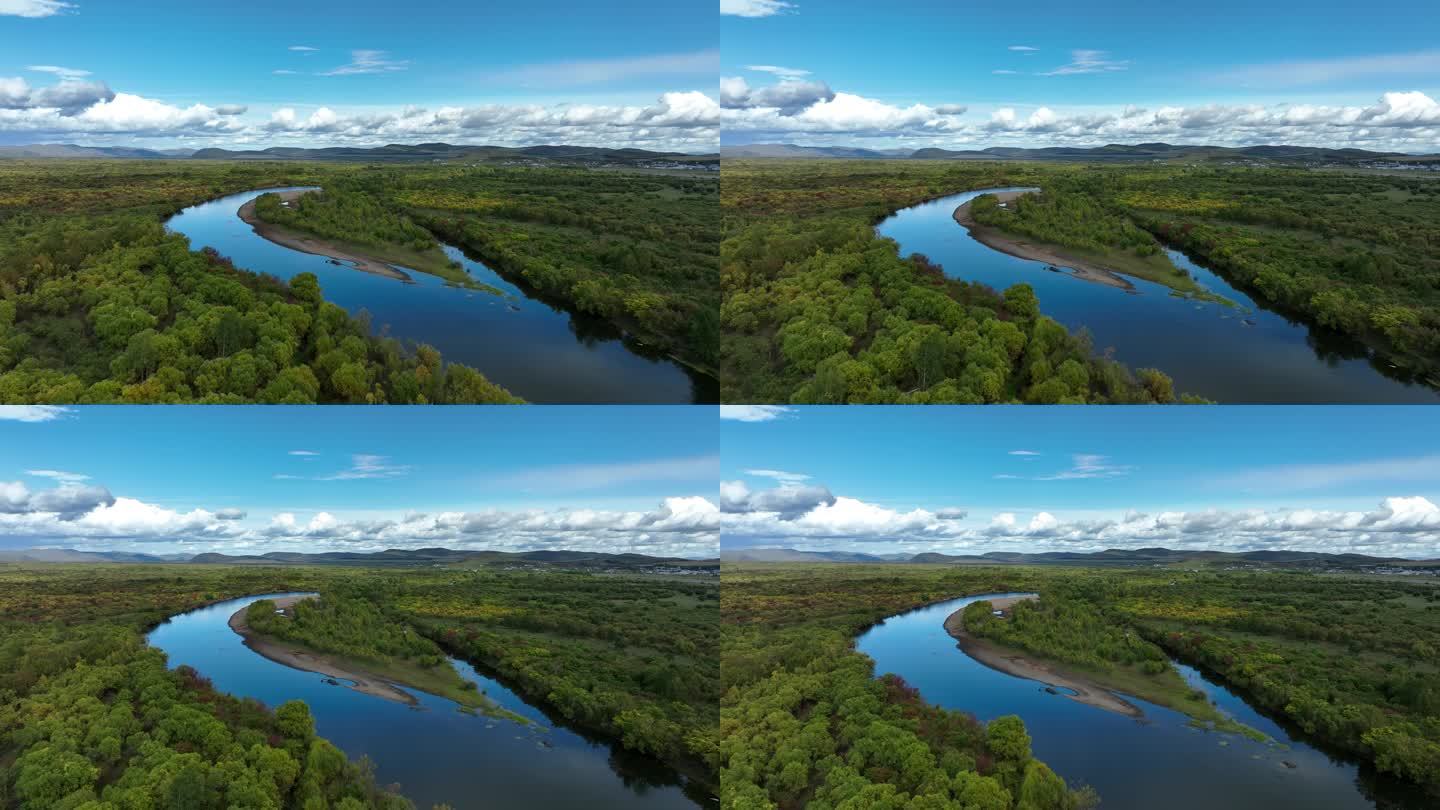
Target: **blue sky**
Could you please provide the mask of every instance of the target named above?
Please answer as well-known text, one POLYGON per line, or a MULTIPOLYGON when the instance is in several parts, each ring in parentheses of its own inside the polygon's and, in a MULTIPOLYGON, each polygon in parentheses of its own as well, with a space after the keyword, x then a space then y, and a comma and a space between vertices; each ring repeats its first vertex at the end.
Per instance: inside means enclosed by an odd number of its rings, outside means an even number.
POLYGON ((721 421, 721 477, 721 508, 726 512, 723 544, 861 549, 877 553, 925 550, 1091 550, 1104 547, 1309 548, 1440 558, 1440 418, 1426 408, 1301 407, 1153 408, 850 408, 788 408, 763 421, 721 421))
POLYGON ((412 137, 490 143, 521 143, 555 137, 616 144, 711 145, 715 139, 713 99, 708 117, 701 95, 714 96, 718 43, 714 6, 696 1, 633 0, 606 4, 567 0, 536 0, 520 5, 418 1, 387 9, 330 0, 197 5, 176 0, 72 0, 0 0, 0 142, 20 143, 44 136, 68 141, 154 145, 268 145, 273 142, 381 143, 412 137), (95 86, 96 111, 41 107, 41 90, 65 83, 95 86), (236 117, 192 110, 197 105, 211 109, 246 107, 236 117), (289 129, 272 125, 279 110, 292 110, 289 129), (22 79, 28 86, 28 101, 19 98, 22 79), (402 111, 424 107, 429 117, 402 111), (310 118, 323 108, 334 115, 310 118), (130 95, 162 106, 142 105, 130 95))
POLYGON ((1244 144, 1279 139, 1323 145, 1366 145, 1415 151, 1439 151, 1440 19, 1430 3, 1402 0, 1369 5, 1361 14, 1350 4, 1220 2, 1162 7, 1141 2, 992 4, 894 0, 881 7, 858 0, 775 3, 768 0, 732 0, 732 7, 755 15, 721 14, 722 78, 743 79, 752 90, 792 82, 823 84, 814 104, 768 116, 732 96, 724 127, 727 144, 779 139, 804 143, 868 143, 873 146, 1077 145, 1158 140, 1244 144), (966 108, 964 113, 940 113, 946 105, 966 108), (786 67, 784 75, 754 68, 786 67))
POLYGON ((714 410, 694 407, 616 408, 612 407, 476 408, 91 407, 61 410, 21 406, 0 410, 0 547, 58 546, 170 552, 365 549, 392 547, 580 548, 705 556, 716 543, 713 497, 718 464, 714 410))

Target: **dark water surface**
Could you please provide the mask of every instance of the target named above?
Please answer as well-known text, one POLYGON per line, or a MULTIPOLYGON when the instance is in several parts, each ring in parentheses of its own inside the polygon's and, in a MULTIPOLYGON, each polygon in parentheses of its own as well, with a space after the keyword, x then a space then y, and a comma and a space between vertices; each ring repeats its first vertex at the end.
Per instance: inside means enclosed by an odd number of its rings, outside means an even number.
POLYGON ((421 703, 415 708, 324 682, 321 675, 289 668, 252 652, 228 625, 229 616, 254 601, 288 594, 246 596, 173 617, 150 633, 147 641, 167 654, 170 666, 189 665, 211 680, 217 689, 239 696, 256 698, 272 708, 292 698, 306 701, 315 719, 318 734, 338 745, 350 758, 371 757, 380 784, 399 783, 403 792, 421 810, 443 802, 459 810, 467 808, 645 808, 653 810, 693 810, 702 800, 687 797, 679 776, 658 762, 633 755, 564 727, 493 678, 481 674, 465 662, 451 659, 458 671, 500 706, 532 721, 528 726, 510 720, 460 713, 453 702, 407 688, 421 703))
POLYGON ((1024 188, 983 189, 945 197, 896 212, 877 226, 878 234, 898 241, 902 257, 917 252, 942 266, 949 277, 984 283, 999 290, 1023 281, 1034 286, 1043 313, 1073 329, 1089 328, 1098 352, 1113 347, 1115 358, 1133 368, 1155 367, 1173 377, 1177 391, 1195 394, 1224 403, 1440 403, 1440 392, 1386 376, 1372 364, 1367 349, 1342 335, 1304 325, 1258 305, 1251 297, 1177 251, 1168 251, 1173 263, 1189 272, 1201 286, 1239 305, 1233 307, 1175 297, 1162 285, 1124 276, 1136 286, 1133 292, 1075 278, 1067 272, 1046 271, 1044 263, 1009 256, 978 242, 952 216, 959 204, 985 193, 1024 188))
POLYGON ((438 277, 411 272, 412 283, 361 272, 319 256, 286 248, 262 238, 236 215, 243 204, 271 189, 235 194, 185 209, 167 221, 168 228, 189 238, 193 249, 210 246, 242 268, 287 279, 306 271, 317 275, 325 298, 354 314, 363 309, 371 314, 375 329, 406 342, 427 343, 439 350, 446 361, 469 365, 518 396, 537 403, 718 403, 718 382, 661 356, 652 356, 603 321, 541 301, 533 291, 512 282, 453 246, 442 245, 446 255, 462 264, 473 279, 504 291, 504 297, 450 285, 438 277))
POLYGON ((1273 743, 1259 743, 1239 735, 1195 729, 1184 715, 1126 695, 1146 716, 1138 720, 1045 692, 1041 684, 993 670, 968 656, 942 626, 947 616, 973 601, 1021 594, 992 594, 956 599, 891 617, 859 637, 856 648, 876 661, 875 674, 899 674, 930 703, 972 713, 983 722, 1011 713, 1022 717, 1031 736, 1034 754, 1073 785, 1089 784, 1100 793, 1102 810, 1252 810, 1301 807, 1310 810, 1367 810, 1375 807, 1415 810, 1432 806, 1413 788, 1326 753, 1297 738, 1299 733, 1254 710, 1241 698, 1193 668, 1174 662, 1185 679, 1238 721, 1271 736, 1273 743))

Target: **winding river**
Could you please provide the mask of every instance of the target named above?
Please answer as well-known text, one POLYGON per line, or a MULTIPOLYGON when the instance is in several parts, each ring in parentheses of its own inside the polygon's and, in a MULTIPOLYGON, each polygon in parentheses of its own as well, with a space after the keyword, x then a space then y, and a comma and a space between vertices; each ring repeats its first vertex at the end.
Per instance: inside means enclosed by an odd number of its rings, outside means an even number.
POLYGON ((952 195, 895 212, 877 226, 878 233, 899 243, 901 255, 922 253, 953 277, 988 285, 998 290, 1024 281, 1034 287, 1044 313, 1072 329, 1089 328, 1098 352, 1113 347, 1115 358, 1132 368, 1155 367, 1172 377, 1177 391, 1192 393, 1223 403, 1440 403, 1440 392, 1385 376, 1364 347, 1344 336, 1299 323, 1257 304, 1254 299, 1178 251, 1167 251, 1175 264, 1187 271, 1201 286, 1239 305, 1235 307, 1175 297, 1165 286, 1125 276, 1135 286, 1133 291, 1080 280, 1065 272, 1047 271, 1045 264, 1006 255, 977 241, 952 218, 957 206, 983 193, 1033 189, 997 187, 952 195))
POLYGON ((354 313, 365 310, 371 314, 375 329, 407 342, 428 343, 440 351, 444 360, 472 366, 516 395, 534 403, 718 403, 718 381, 646 350, 601 320, 541 300, 534 291, 505 277, 453 246, 441 244, 446 255, 462 264, 473 279, 504 291, 504 297, 454 286, 437 277, 412 272, 408 282, 354 270, 323 257, 290 249, 264 239, 236 215, 241 205, 268 191, 299 190, 278 187, 235 194, 184 209, 169 220, 166 227, 189 238, 193 248, 211 247, 240 267, 288 279, 303 271, 317 274, 326 299, 354 313))
POLYGON ((1240 735, 1195 729, 1182 714, 1127 696, 1146 716, 1138 720, 1046 692, 1040 684, 991 669, 965 654, 943 627, 946 617, 974 601, 1023 594, 987 594, 951 600, 890 617, 860 636, 855 646, 876 661, 875 673, 897 673, 931 703, 972 713, 983 722, 1012 713, 1022 717, 1032 738, 1034 754, 1073 784, 1089 784, 1099 792, 1104 810, 1215 810, 1269 810, 1276 807, 1302 807, 1308 810, 1414 810, 1433 806, 1414 788, 1327 753, 1302 739, 1302 733, 1255 710, 1237 695, 1194 668, 1174 662, 1184 679, 1236 720, 1270 736, 1274 742, 1260 743, 1240 735))
POLYGON ((231 614, 255 601, 292 594, 268 594, 230 600, 172 617, 149 633, 148 642, 167 653, 170 666, 189 665, 211 680, 217 689, 236 695, 255 698, 272 707, 295 698, 308 703, 319 734, 331 740, 353 759, 368 755, 374 762, 379 784, 399 783, 402 792, 421 809, 443 802, 458 810, 469 808, 647 808, 651 810, 692 809, 702 804, 704 792, 682 785, 683 779, 669 768, 567 727, 496 680, 453 658, 455 668, 500 706, 529 720, 529 724, 459 712, 453 702, 407 688, 420 702, 415 708, 326 683, 319 674, 292 669, 263 657, 249 649, 227 623, 231 614))

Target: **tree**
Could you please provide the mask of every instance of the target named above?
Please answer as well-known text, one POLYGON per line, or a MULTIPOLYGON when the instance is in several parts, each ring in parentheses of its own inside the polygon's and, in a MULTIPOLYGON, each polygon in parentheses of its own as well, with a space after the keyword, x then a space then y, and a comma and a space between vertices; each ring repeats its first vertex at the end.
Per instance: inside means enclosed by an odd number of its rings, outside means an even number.
POLYGON ((987 745, 992 752, 1003 759, 1021 763, 1028 761, 1031 755, 1031 740, 1021 719, 1015 715, 1006 715, 993 720, 988 724, 986 735, 987 745))
POLYGON ((281 734, 290 739, 300 741, 308 744, 314 736, 314 721, 307 704, 299 700, 291 700, 280 705, 276 710, 276 725, 281 734))

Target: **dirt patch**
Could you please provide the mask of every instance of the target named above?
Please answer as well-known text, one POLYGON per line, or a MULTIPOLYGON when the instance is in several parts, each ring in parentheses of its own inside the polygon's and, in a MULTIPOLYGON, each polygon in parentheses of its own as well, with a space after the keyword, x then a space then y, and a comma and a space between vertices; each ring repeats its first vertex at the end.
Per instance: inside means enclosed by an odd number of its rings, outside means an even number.
MULTIPOLYGON (((1059 690, 1069 690, 1058 693, 1077 702, 1136 718, 1143 717, 1143 712, 1138 707, 1081 675, 1062 671, 1049 664, 1030 657, 1018 651, 972 635, 964 629, 963 608, 948 616, 944 624, 946 631, 955 639, 962 650, 983 665, 1016 677, 1036 681, 1059 690)), ((1017 602, 1037 598, 1033 596, 1019 596, 987 600, 998 610, 1006 610, 1017 602)))
MULTIPOLYGON (((1090 261, 1047 247, 1027 242, 990 227, 975 222, 970 213, 970 200, 956 208, 953 216, 956 222, 965 227, 973 238, 990 248, 1015 257, 1044 263, 1053 267, 1068 269, 1073 276, 1082 280, 1134 291, 1133 284, 1113 271, 1090 261)), ((1000 202, 1008 202, 1030 192, 1022 191, 992 192, 1000 202)))
MULTIPOLYGON (((248 605, 233 613, 228 623, 232 630, 243 637, 245 645, 258 654, 270 660, 299 670, 318 673, 331 678, 353 682, 342 685, 362 693, 413 706, 419 704, 415 698, 387 681, 326 656, 305 650, 301 647, 261 636, 249 628, 245 618, 248 605)), ((307 596, 291 596, 273 599, 278 609, 288 608, 307 596)))
MULTIPOLYGON (((257 235, 278 245, 301 252, 326 257, 337 263, 365 272, 413 283, 413 279, 406 273, 389 264, 342 249, 321 239, 261 220, 255 213, 255 202, 253 199, 240 207, 238 217, 251 226, 257 235)), ((292 202, 309 191, 294 191, 272 192, 281 198, 282 202, 292 202)))

